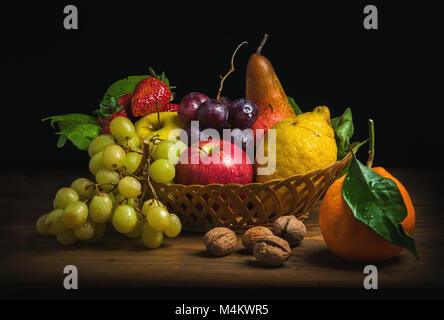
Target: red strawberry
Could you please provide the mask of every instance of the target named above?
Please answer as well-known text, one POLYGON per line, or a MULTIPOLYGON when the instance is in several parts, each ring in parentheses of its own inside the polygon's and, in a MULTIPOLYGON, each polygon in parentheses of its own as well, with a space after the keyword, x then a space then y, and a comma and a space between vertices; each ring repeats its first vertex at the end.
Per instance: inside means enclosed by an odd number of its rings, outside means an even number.
POLYGON ((171 98, 171 92, 168 86, 163 82, 153 77, 151 77, 141 81, 135 88, 134 93, 131 100, 131 108, 133 116, 138 117, 147 115, 151 113, 156 112, 156 104, 159 103, 159 109, 164 108, 169 102, 171 98))
POLYGON ((110 134, 110 123, 114 118, 119 117, 129 117, 123 105, 119 104, 115 98, 111 98, 110 105, 106 106, 101 104, 99 109, 96 111, 98 124, 102 127, 101 134, 110 134))
POLYGON ((119 105, 123 105, 126 111, 130 112, 131 106, 131 102, 132 94, 126 94, 124 95, 123 95, 117 99, 117 102, 119 105))
POLYGON ((164 108, 158 111, 163 112, 178 112, 179 106, 180 105, 175 104, 171 104, 171 103, 169 104, 164 108))
POLYGON ((157 104, 160 110, 166 109, 173 96, 171 89, 175 87, 169 86, 169 82, 164 73, 157 75, 151 67, 150 72, 152 76, 143 80, 136 85, 131 101, 131 111, 133 116, 138 117, 144 116, 157 111, 157 104))

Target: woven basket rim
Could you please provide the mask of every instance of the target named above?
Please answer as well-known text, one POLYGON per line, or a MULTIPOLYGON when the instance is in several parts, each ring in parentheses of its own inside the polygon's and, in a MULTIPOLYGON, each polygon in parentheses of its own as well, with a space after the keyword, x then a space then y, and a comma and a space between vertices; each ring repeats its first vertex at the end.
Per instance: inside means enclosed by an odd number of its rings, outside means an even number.
POLYGON ((315 170, 305 174, 299 174, 290 176, 286 178, 280 179, 274 179, 263 183, 259 182, 253 182, 246 184, 236 184, 238 183, 222 184, 215 183, 204 185, 195 184, 191 185, 175 184, 154 183, 154 185, 161 186, 166 186, 173 187, 171 186, 184 187, 198 187, 202 188, 206 187, 223 186, 229 186, 237 188, 254 185, 263 185, 272 184, 278 182, 282 182, 288 179, 292 179, 296 177, 307 177, 318 174, 320 172, 327 170, 331 168, 336 167, 348 162, 352 156, 353 152, 351 150, 342 160, 336 161, 328 166, 324 168, 315 170))

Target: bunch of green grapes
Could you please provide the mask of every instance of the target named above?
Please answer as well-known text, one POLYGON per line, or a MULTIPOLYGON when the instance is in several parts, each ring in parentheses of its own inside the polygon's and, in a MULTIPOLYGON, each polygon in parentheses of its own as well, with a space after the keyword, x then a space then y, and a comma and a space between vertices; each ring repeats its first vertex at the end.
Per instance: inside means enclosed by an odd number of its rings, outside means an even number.
POLYGON ((91 142, 88 151, 90 157, 89 170, 95 177, 95 182, 85 178, 76 179, 70 187, 65 187, 58 190, 53 201, 54 210, 47 214, 42 215, 37 221, 36 226, 38 233, 45 235, 55 235, 61 244, 70 245, 80 240, 91 242, 96 242, 104 236, 107 223, 110 222, 114 229, 130 238, 142 238, 142 242, 149 248, 158 248, 163 242, 164 235, 175 238, 181 232, 181 222, 177 215, 169 213, 165 206, 157 198, 144 201, 144 189, 148 188, 142 184, 150 183, 150 179, 157 182, 170 182, 174 179, 175 171, 174 165, 178 162, 180 152, 184 150, 184 144, 179 141, 162 141, 154 145, 154 149, 149 160, 152 166, 144 165, 140 168, 143 157, 143 153, 140 139, 135 132, 134 126, 128 118, 118 117, 111 121, 110 128, 111 135, 106 134, 100 135, 91 142))

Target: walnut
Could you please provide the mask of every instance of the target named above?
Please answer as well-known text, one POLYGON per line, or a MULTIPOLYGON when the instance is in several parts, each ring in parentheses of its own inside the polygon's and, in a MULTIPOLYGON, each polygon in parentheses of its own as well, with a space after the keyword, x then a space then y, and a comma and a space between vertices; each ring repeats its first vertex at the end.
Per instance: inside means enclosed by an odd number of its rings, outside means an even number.
POLYGON ((251 252, 253 251, 253 248, 256 241, 264 237, 264 236, 268 236, 273 235, 272 231, 265 227, 258 226, 250 228, 243 234, 242 239, 242 243, 247 250, 251 252))
POLYGON ((255 244, 253 248, 253 253, 257 260, 261 263, 265 265, 275 266, 282 265, 288 258, 291 252, 291 248, 287 241, 277 236, 271 235, 258 240, 255 244))
POLYGON ((273 232, 275 235, 287 240, 290 246, 297 246, 304 238, 306 234, 306 228, 304 224, 294 216, 282 216, 275 221, 273 225, 273 232))
POLYGON ((215 256, 221 256, 229 254, 233 252, 236 245, 237 239, 235 232, 227 228, 223 227, 217 227, 212 229, 205 234, 203 238, 204 243, 209 253, 215 256))

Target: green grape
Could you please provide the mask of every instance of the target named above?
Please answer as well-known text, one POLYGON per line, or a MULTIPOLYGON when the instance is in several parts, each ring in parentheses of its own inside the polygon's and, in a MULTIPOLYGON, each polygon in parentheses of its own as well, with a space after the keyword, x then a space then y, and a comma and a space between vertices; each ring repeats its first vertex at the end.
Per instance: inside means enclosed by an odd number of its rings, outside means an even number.
POLYGON ((56 203, 56 199, 54 197, 53 204, 54 209, 60 209, 60 208, 57 202, 56 203))
POLYGON ((119 181, 118 188, 119 192, 128 198, 135 198, 141 194, 142 188, 141 184, 136 178, 128 176, 126 176, 119 181))
POLYGON ((113 208, 115 208, 117 203, 116 200, 115 196, 113 192, 110 192, 106 194, 111 198, 113 204, 113 208))
POLYGON ((137 238, 141 237, 142 232, 143 224, 142 222, 138 222, 136 225, 136 227, 130 232, 125 234, 127 237, 132 238, 137 238))
POLYGON ((114 139, 111 135, 107 134, 102 134, 93 139, 90 144, 88 148, 88 153, 90 157, 92 157, 99 152, 103 151, 108 145, 115 144, 115 140, 114 139))
POLYGON ((185 143, 179 140, 166 140, 161 142, 157 145, 153 151, 152 156, 154 160, 163 159, 169 160, 173 165, 178 164, 180 156, 183 151, 187 149, 187 147, 185 143))
POLYGON ((116 204, 121 204, 126 198, 123 194, 119 193, 115 195, 115 200, 116 204))
POLYGON ((46 222, 46 218, 47 218, 49 214, 43 214, 43 215, 39 217, 39 218, 36 222, 36 229, 39 234, 44 235, 50 235, 49 231, 48 230, 48 225, 46 222))
POLYGON ((91 220, 93 219, 87 218, 87 220, 80 226, 73 229, 75 236, 80 240, 86 240, 90 239, 94 236, 95 232, 95 222, 91 220))
POLYGON ((125 151, 119 146, 115 144, 106 147, 102 155, 102 162, 105 168, 112 170, 116 170, 122 168, 125 162, 125 151))
POLYGON ((139 204, 139 200, 136 198, 131 198, 127 199, 127 205, 128 205, 134 208, 135 209, 137 208, 139 204))
POLYGON ((62 187, 64 188, 59 189, 56 194, 55 197, 55 205, 60 208, 64 209, 67 205, 71 203, 79 200, 79 196, 75 190, 71 188, 66 187, 62 187))
POLYGON ((75 244, 78 240, 75 235, 73 231, 74 230, 67 229, 67 230, 61 233, 59 233, 56 235, 58 242, 62 244, 63 245, 71 245, 75 244))
POLYGON ((150 208, 156 206, 160 206, 164 208, 166 208, 166 206, 162 204, 159 200, 151 199, 147 199, 143 204, 142 209, 142 213, 146 216, 149 211, 147 210, 150 208))
POLYGON ((181 231, 182 227, 181 222, 178 216, 174 214, 170 214, 170 225, 165 229, 164 230, 165 235, 169 237, 175 237, 179 235, 181 231))
POLYGON ((71 188, 75 190, 79 196, 80 200, 84 200, 89 198, 91 197, 93 192, 94 192, 94 183, 88 179, 84 178, 79 178, 75 180, 71 183, 71 188))
POLYGON ((113 185, 117 185, 120 180, 120 176, 119 173, 113 170, 106 169, 102 169, 97 172, 96 176, 96 181, 97 183, 102 185, 100 188, 106 192, 108 192, 114 189, 113 185))
POLYGON ((52 211, 51 211, 46 218, 45 222, 46 224, 47 230, 50 234, 55 235, 61 232, 66 231, 67 227, 63 224, 62 218, 64 214, 64 210, 62 209, 56 209, 52 211))
POLYGON ((138 151, 142 151, 140 147, 141 147, 141 141, 138 135, 136 134, 128 140, 119 141, 119 143, 121 146, 130 150, 138 151))
POLYGON ((104 223, 109 220, 111 216, 113 211, 114 203, 112 198, 109 194, 105 193, 100 194, 93 197, 89 204, 89 215, 92 220, 97 223, 104 223))
POLYGON ((162 231, 166 229, 170 224, 171 223, 170 216, 169 212, 164 207, 158 206, 152 206, 147 209, 146 215, 147 221, 153 229, 157 230, 158 231, 162 231))
POLYGON ((80 201, 75 201, 77 202, 70 203, 65 209, 63 215, 62 220, 65 226, 71 229, 81 226, 86 220, 88 216, 88 206, 84 203, 80 201))
POLYGON ((131 120, 125 117, 117 117, 112 120, 110 124, 110 130, 113 137, 117 139, 117 141, 122 141, 131 139, 136 133, 135 128, 131 120))
POLYGON ((94 175, 96 175, 99 170, 103 168, 104 165, 103 164, 102 159, 103 153, 102 151, 97 153, 90 159, 89 164, 89 171, 94 175))
POLYGON ((125 205, 121 205, 116 208, 113 214, 112 221, 113 226, 118 232, 123 233, 128 233, 132 231, 135 227, 137 223, 137 215, 135 210, 131 206, 125 205))
POLYGON ((158 231, 153 229, 149 224, 150 223, 145 223, 142 228, 142 241, 145 246, 152 249, 160 247, 163 242, 164 236, 162 231, 158 231))
POLYGON ((164 159, 159 159, 154 161, 151 165, 150 174, 151 179, 156 182, 161 183, 166 183, 174 179, 175 175, 175 168, 172 163, 168 160, 164 159))
POLYGON ((106 223, 96 223, 95 225, 94 236, 86 241, 86 242, 91 243, 95 243, 102 239, 106 231, 106 223))
POLYGON ((125 162, 123 166, 125 169, 124 173, 127 175, 133 174, 137 169, 139 165, 142 158, 142 155, 136 152, 131 152, 127 153, 125 158, 125 162))

